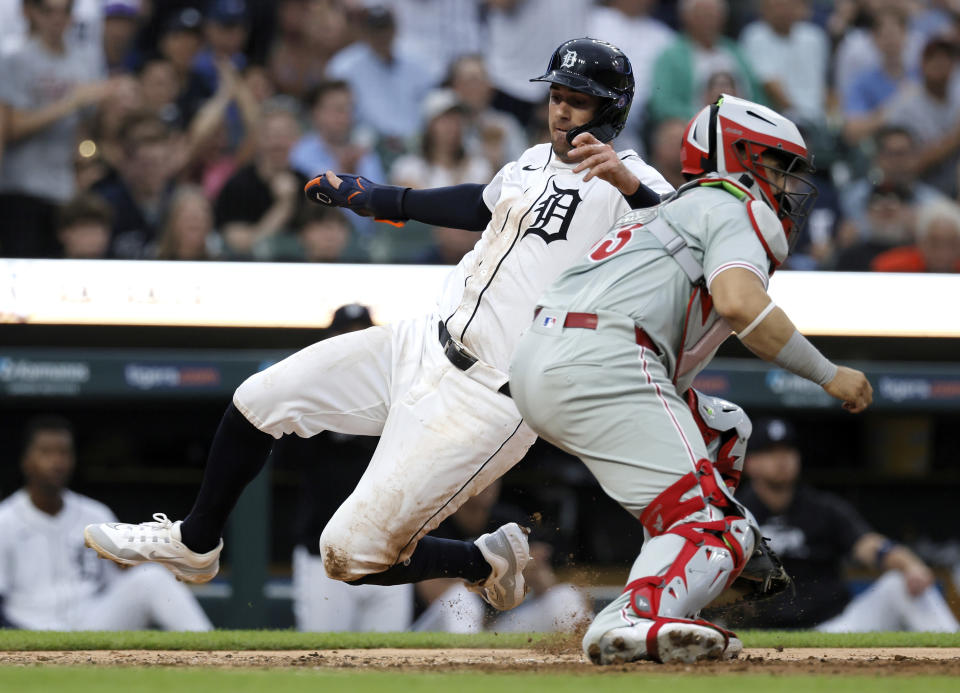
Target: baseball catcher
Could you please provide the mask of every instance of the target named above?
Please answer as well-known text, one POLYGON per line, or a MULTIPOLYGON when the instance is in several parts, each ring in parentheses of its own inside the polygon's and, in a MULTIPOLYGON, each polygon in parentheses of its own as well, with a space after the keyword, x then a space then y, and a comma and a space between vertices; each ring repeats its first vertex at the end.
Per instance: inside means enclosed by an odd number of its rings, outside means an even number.
POLYGON ((643 523, 646 539, 621 596, 598 614, 583 639, 584 652, 597 665, 645 659, 686 662, 734 655, 742 647, 732 634, 696 615, 734 582, 759 544, 757 527, 731 494, 718 466, 710 461, 704 439, 684 397, 693 379, 732 331, 757 356, 820 385, 850 412, 861 412, 872 402, 872 389, 862 372, 833 364, 801 334, 766 292, 769 276, 787 257, 817 192, 802 176, 811 168, 806 145, 796 126, 771 108, 725 95, 690 120, 682 144, 683 171, 690 181, 658 209, 628 212, 582 260, 562 273, 540 300, 533 323, 521 339, 510 366, 511 391, 524 420, 546 440, 582 459, 607 493, 643 523))

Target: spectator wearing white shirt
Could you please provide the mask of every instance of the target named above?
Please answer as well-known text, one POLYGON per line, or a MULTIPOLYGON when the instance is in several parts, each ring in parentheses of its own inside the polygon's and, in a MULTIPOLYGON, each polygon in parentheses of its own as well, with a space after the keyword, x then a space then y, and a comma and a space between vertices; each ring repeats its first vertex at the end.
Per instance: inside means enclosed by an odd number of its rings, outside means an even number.
POLYGON ((826 85, 830 54, 829 40, 823 29, 806 20, 810 11, 809 0, 760 0, 761 19, 748 25, 741 34, 741 48, 767 93, 773 107, 795 121, 817 125, 823 121, 825 113, 826 85))
POLYGON ((530 75, 539 73, 546 67, 543 56, 550 56, 558 45, 567 40, 578 37, 586 28, 589 11, 593 3, 589 0, 486 0, 488 8, 489 46, 485 53, 487 69, 496 90, 493 104, 495 108, 513 113, 524 126, 532 119, 534 109, 546 99, 548 90, 542 84, 530 81, 530 75))
POLYGON ((424 104, 425 131, 421 145, 422 155, 406 155, 396 160, 390 172, 392 184, 420 189, 450 186, 467 183, 481 183, 491 178, 494 172, 485 158, 468 153, 464 142, 462 109, 455 94, 446 88, 431 92, 424 104))
POLYGON ((83 108, 99 103, 115 87, 111 82, 97 81, 101 66, 88 52, 65 40, 71 20, 71 0, 25 0, 24 9, 31 27, 30 35, 0 58, 0 107, 6 108, 5 149, 0 176, 0 255, 11 257, 51 257, 59 253, 54 233, 56 208, 75 194, 74 158, 77 132, 83 108))

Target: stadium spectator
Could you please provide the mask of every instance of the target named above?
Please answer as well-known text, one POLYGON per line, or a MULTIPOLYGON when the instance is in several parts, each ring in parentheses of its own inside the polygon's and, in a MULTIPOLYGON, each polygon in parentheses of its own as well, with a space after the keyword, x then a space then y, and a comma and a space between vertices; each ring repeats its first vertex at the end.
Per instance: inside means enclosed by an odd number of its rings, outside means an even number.
POLYGON ((418 0, 414 3, 403 0, 388 0, 385 4, 391 8, 396 18, 397 28, 395 43, 398 52, 414 57, 431 71, 432 82, 437 83, 444 78, 451 65, 463 55, 479 55, 484 49, 480 2, 457 0, 418 0))
POLYGON ((405 155, 396 160, 390 171, 391 182, 396 185, 415 188, 429 188, 449 186, 465 183, 481 183, 490 179, 494 172, 486 158, 468 153, 464 139, 464 120, 461 106, 454 92, 447 88, 432 91, 426 98, 423 105, 423 117, 426 124, 421 143, 421 153, 405 155))
MULTIPOLYGON (((123 125, 133 114, 144 112, 143 95, 138 78, 131 75, 120 75, 113 78, 116 86, 106 98, 101 101, 92 120, 89 135, 96 146, 96 155, 102 159, 102 163, 108 170, 119 168, 124 157, 124 152, 121 134, 123 125)), ((101 177, 95 178, 89 183, 96 183, 101 177)))
POLYGON ((356 170, 358 174, 372 179, 375 172, 383 172, 377 156, 352 141, 356 130, 353 117, 354 103, 349 83, 339 80, 324 81, 314 89, 309 98, 311 129, 300 138, 291 150, 290 165, 304 176, 311 177, 325 170, 356 170))
POLYGON ((887 108, 899 90, 908 86, 911 76, 903 56, 907 32, 907 18, 903 11, 895 7, 890 7, 874 13, 871 17, 871 37, 881 59, 879 65, 867 67, 853 75, 847 88, 840 93, 844 117, 843 135, 849 144, 856 145, 864 138, 872 135, 886 122, 887 108))
MULTIPOLYGON (((69 24, 64 38, 71 49, 87 53, 89 59, 100 65, 102 56, 102 42, 104 7, 104 0, 71 0, 69 24)), ((28 11, 24 6, 32 0, 8 0, 0 3, 0 54, 16 48, 29 36, 31 22, 28 11)))
POLYGON ((866 215, 868 202, 874 187, 878 185, 894 186, 905 191, 907 202, 914 207, 942 197, 939 191, 918 179, 919 163, 917 145, 908 129, 898 126, 884 126, 875 133, 873 141, 874 152, 866 177, 855 181, 845 187, 840 198, 841 209, 849 230, 842 233, 841 244, 847 245, 870 234, 866 215))
POLYGON ((956 632, 960 626, 936 587, 933 572, 908 548, 872 530, 858 512, 844 499, 808 486, 800 482, 801 458, 793 425, 781 419, 756 421, 748 447, 744 470, 750 484, 737 492, 737 498, 755 515, 761 530, 793 579, 797 590, 754 604, 736 627, 789 628, 812 628, 828 632, 857 632, 883 630, 903 630, 956 632), (862 594, 852 596, 843 578, 843 564, 850 559, 883 574, 862 594))
POLYGON ((653 131, 650 144, 650 164, 661 173, 664 177, 674 188, 678 188, 687 182, 681 171, 681 162, 680 155, 682 140, 687 123, 679 119, 669 118, 660 122, 653 131))
POLYGON ((810 11, 809 0, 760 0, 760 19, 748 25, 741 34, 740 42, 743 53, 755 71, 773 108, 798 123, 818 125, 824 122, 827 91, 827 76, 830 58, 830 44, 826 33, 817 25, 805 20, 810 11))
POLYGON ((201 189, 193 186, 180 186, 173 194, 163 231, 157 244, 156 258, 160 260, 208 260, 214 258, 218 253, 221 243, 218 235, 214 232, 212 207, 201 189))
POLYGON ((880 68, 883 64, 882 55, 871 35, 871 28, 878 13, 892 10, 901 13, 907 22, 906 34, 902 54, 903 63, 910 72, 919 66, 919 57, 924 45, 933 35, 942 31, 948 24, 944 16, 940 15, 939 21, 919 8, 925 3, 906 2, 902 0, 838 0, 827 23, 827 29, 836 47, 833 63, 833 80, 836 93, 841 94, 847 93, 857 75, 869 69, 880 68))
MULTIPOLYGON (((507 612, 495 612, 462 580, 442 578, 420 582, 415 585, 418 602, 425 607, 413 625, 413 630, 465 633, 487 630, 498 632, 531 632, 570 631, 589 620, 593 614, 584 594, 572 585, 559 582, 551 563, 552 546, 534 537, 530 543, 531 559, 523 573, 531 592, 521 605, 507 612)), ((529 525, 529 519, 517 508, 498 503, 502 483, 499 479, 469 500, 453 515, 446 520, 431 534, 435 537, 460 540, 472 540, 504 523, 512 521, 529 525)))
POLYGON ((246 67, 246 58, 243 51, 248 36, 246 0, 213 0, 204 19, 203 28, 206 44, 194 57, 192 69, 204 82, 207 90, 212 93, 218 89, 220 71, 217 64, 227 61, 231 62, 238 72, 246 67))
POLYGON ((954 197, 957 193, 957 168, 960 163, 960 91, 950 92, 951 81, 956 68, 957 50, 953 42, 935 38, 924 47, 921 63, 921 82, 908 84, 893 97, 886 110, 886 122, 901 126, 911 132, 919 149, 918 164, 922 179, 948 196, 954 197))
POLYGON ((657 0, 613 0, 605 5, 598 5, 590 10, 587 35, 606 41, 620 48, 630 60, 634 70, 635 92, 625 131, 620 134, 618 148, 623 149, 629 148, 642 151, 640 136, 644 129, 647 103, 652 87, 652 67, 657 58, 674 40, 675 32, 662 22, 650 16, 657 0))
MULTIPOLYGON (((294 613, 298 631, 403 631, 410 627, 413 609, 413 585, 350 585, 327 577, 319 549, 319 541, 322 530, 341 502, 352 492, 367 466, 376 446, 376 438, 327 432, 311 438, 301 438, 295 435, 284 436, 274 444, 273 458, 276 466, 296 469, 299 475, 293 570, 294 613)), ((367 328, 373 325, 369 312, 364 306, 349 304, 336 309, 329 330, 330 336, 367 328)))
MULTIPOLYGON (((323 81, 310 96, 312 129, 297 141, 290 153, 290 166, 308 180, 328 170, 339 171, 352 171, 371 180, 383 180, 385 175, 380 159, 371 147, 376 135, 368 130, 356 127, 353 116, 354 101, 349 83, 341 80, 323 81)), ((358 217, 354 223, 355 228, 363 235, 368 236, 374 232, 373 220, 358 217)))
POLYGON ((368 260, 360 244, 356 241, 354 231, 345 215, 338 209, 310 205, 302 209, 296 222, 296 245, 291 249, 288 243, 285 247, 276 247, 275 254, 278 259, 292 259, 318 263, 345 262, 362 262, 368 260))
POLYGON ((182 129, 186 127, 187 122, 178 102, 179 94, 179 86, 177 73, 172 62, 164 57, 154 57, 145 61, 139 71, 138 77, 142 108, 153 113, 173 128, 182 129))
POLYGON ((103 52, 104 66, 107 73, 112 75, 125 74, 131 71, 133 60, 133 50, 141 8, 140 0, 105 0, 103 7, 103 52))
POLYGON ((178 170, 180 156, 173 134, 165 122, 152 113, 138 112, 127 117, 121 127, 122 157, 113 173, 93 186, 93 190, 107 200, 113 210, 113 229, 110 253, 115 257, 131 259, 150 257, 153 253, 153 247, 163 223, 173 189, 173 180, 178 170))
POLYGON ((882 184, 873 188, 868 200, 865 219, 865 233, 858 240, 839 250, 833 269, 840 271, 868 271, 874 258, 881 253, 911 243, 913 236, 912 229, 914 208, 911 203, 909 190, 899 185, 882 184))
POLYGON ((890 250, 877 255, 871 263, 871 270, 883 272, 930 272, 953 273, 960 272, 960 208, 956 203, 946 199, 929 202, 919 210, 916 224, 915 245, 890 250))
POLYGON ((103 199, 93 193, 82 193, 70 200, 58 212, 57 238, 62 248, 62 258, 67 259, 102 259, 108 255, 111 232, 111 209, 103 199))
POLYGON ((201 185, 208 199, 215 199, 226 182, 239 167, 247 163, 253 156, 256 145, 256 132, 260 118, 261 106, 249 85, 249 81, 239 74, 231 61, 225 60, 216 63, 219 72, 217 90, 211 98, 204 103, 191 122, 188 129, 185 162, 190 179, 201 185), (236 131, 232 138, 227 129, 236 131))
POLYGON ((264 241, 289 229, 296 214, 304 203, 303 188, 307 180, 295 173, 289 166, 290 151, 301 134, 294 106, 283 101, 276 101, 265 109, 258 127, 256 153, 253 161, 236 172, 224 185, 215 202, 215 226, 223 236, 227 255, 236 258, 253 258, 264 259, 270 247, 264 241))
POLYGON ((524 127, 530 122, 534 110, 545 101, 547 89, 541 84, 530 82, 530 75, 545 67, 544 56, 550 56, 557 46, 581 33, 586 27, 592 0, 486 0, 488 40, 484 52, 488 72, 495 88, 493 106, 499 110, 511 112, 524 127))
POLYGON ((378 5, 369 8, 363 13, 362 40, 346 47, 331 59, 326 70, 328 78, 346 81, 350 84, 356 102, 357 118, 360 124, 370 127, 389 142, 392 149, 403 150, 403 142, 417 135, 422 124, 420 104, 434 82, 429 69, 416 59, 394 51, 395 21, 393 14, 385 7, 378 5))
POLYGON ((325 79, 325 69, 330 58, 350 40, 345 37, 349 34, 345 12, 340 3, 311 0, 279 0, 276 10, 277 30, 268 58, 269 76, 278 93, 303 98, 325 79))
POLYGON ((203 17, 197 9, 189 7, 177 12, 166 21, 158 42, 159 54, 173 65, 177 81, 177 97, 176 102, 180 110, 180 123, 188 123, 205 100, 212 94, 212 90, 198 71, 194 69, 193 63, 203 45, 203 17))
POLYGON ((23 10, 29 22, 31 34, 0 58, 0 107, 7 109, 6 146, 0 171, 0 255, 8 257, 54 257, 59 254, 55 234, 57 207, 72 197, 75 191, 74 159, 77 134, 83 109, 102 101, 115 87, 115 82, 98 80, 99 64, 91 53, 64 40, 71 18, 71 0, 25 0, 23 10))
POLYGON ((469 153, 485 156, 492 170, 498 170, 509 161, 516 160, 528 146, 526 135, 516 118, 507 112, 496 110, 492 105, 494 91, 481 55, 463 55, 452 64, 446 82, 453 91, 460 103, 464 126, 464 138, 469 153))
POLYGON ((736 78, 732 73, 724 70, 720 70, 709 75, 706 81, 703 94, 699 102, 700 107, 712 104, 717 102, 722 95, 727 94, 733 96, 740 96, 736 78))
POLYGON ((653 82, 656 86, 648 103, 649 112, 654 124, 666 118, 678 118, 687 122, 701 107, 700 99, 705 94, 708 78, 718 72, 726 72, 735 76, 738 95, 751 100, 763 102, 762 90, 756 82, 751 69, 735 42, 721 34, 729 12, 727 0, 680 0, 680 16, 683 32, 658 56, 653 69, 653 82))
POLYGON ((43 416, 30 421, 26 427, 20 464, 25 486, 0 503, 0 626, 38 630, 138 630, 154 626, 169 630, 210 631, 211 624, 190 591, 160 566, 142 566, 123 571, 84 547, 83 527, 90 522, 116 521, 112 511, 102 503, 67 489, 76 464, 74 436, 70 423, 58 417, 43 416))

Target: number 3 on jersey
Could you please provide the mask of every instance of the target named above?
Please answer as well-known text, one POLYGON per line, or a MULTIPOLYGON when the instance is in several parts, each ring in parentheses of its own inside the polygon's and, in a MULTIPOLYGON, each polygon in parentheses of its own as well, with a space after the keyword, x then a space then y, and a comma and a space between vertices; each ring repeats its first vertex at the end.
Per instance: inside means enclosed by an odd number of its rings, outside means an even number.
POLYGON ((599 262, 612 256, 618 252, 626 246, 632 238, 634 230, 640 228, 641 224, 637 224, 624 228, 618 230, 604 238, 595 245, 588 256, 593 262, 599 262))

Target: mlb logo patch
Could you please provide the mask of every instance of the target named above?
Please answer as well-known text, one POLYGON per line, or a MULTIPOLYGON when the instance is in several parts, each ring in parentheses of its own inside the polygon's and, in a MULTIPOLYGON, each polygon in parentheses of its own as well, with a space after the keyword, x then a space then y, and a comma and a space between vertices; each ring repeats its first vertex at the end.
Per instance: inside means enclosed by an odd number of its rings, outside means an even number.
POLYGON ((542 326, 546 328, 553 328, 557 323, 557 318, 550 316, 545 316, 542 320, 542 326))

